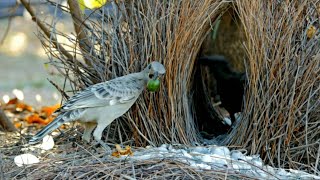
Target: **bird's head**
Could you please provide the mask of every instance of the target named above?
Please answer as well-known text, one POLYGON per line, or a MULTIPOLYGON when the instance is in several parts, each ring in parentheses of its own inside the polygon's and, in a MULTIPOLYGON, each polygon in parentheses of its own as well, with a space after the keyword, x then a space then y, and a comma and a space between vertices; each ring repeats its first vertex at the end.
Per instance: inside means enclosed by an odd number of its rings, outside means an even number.
POLYGON ((143 71, 147 80, 147 88, 148 90, 153 92, 158 90, 160 86, 160 82, 159 78, 163 75, 165 74, 165 70, 164 66, 161 63, 154 61, 150 63, 143 71))

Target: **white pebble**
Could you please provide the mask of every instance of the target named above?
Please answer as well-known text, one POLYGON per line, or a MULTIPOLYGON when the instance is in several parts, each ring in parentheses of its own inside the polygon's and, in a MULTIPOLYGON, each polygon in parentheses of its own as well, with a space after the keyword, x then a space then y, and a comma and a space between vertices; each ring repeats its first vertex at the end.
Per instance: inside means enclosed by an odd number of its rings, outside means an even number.
POLYGON ((53 94, 53 98, 56 100, 59 100, 59 96, 55 91, 53 94))
POLYGON ((43 139, 41 144, 40 144, 37 146, 43 150, 49 150, 53 148, 55 144, 52 136, 48 135, 46 135, 43 139))
POLYGON ((210 166, 206 164, 200 163, 190 162, 190 166, 193 167, 201 169, 210 170, 211 170, 211 166, 210 166))
POLYGON ((252 158, 251 162, 256 166, 261 167, 263 166, 263 163, 261 158, 259 157, 255 158, 252 158))
POLYGON ((10 99, 9 95, 4 95, 3 97, 3 101, 6 103, 7 103, 11 100, 10 99))
POLYGON ((40 96, 38 93, 35 97, 35 98, 37 102, 41 102, 42 100, 41 94, 40 96))
POLYGON ((214 146, 216 147, 212 147, 211 150, 211 154, 219 155, 220 156, 224 156, 226 157, 230 155, 230 151, 227 147, 221 146, 222 147, 214 146))
POLYGON ((35 164, 33 163, 38 163, 40 162, 38 158, 35 156, 31 154, 21 154, 23 155, 19 155, 14 158, 14 161, 16 165, 20 167, 24 165, 35 164))
POLYGON ((188 153, 187 151, 183 151, 183 155, 187 158, 193 159, 193 156, 188 153))
POLYGON ((192 148, 191 151, 197 153, 205 154, 209 154, 209 149, 205 147, 194 147, 196 148, 192 148))
POLYGON ((23 100, 24 98, 24 94, 21 90, 15 89, 11 92, 20 100, 23 100))
POLYGON ((223 157, 225 156, 214 155, 211 157, 212 159, 213 164, 219 167, 228 167, 228 158, 223 157))
POLYGON ((212 162, 212 159, 210 155, 203 155, 205 156, 201 156, 203 157, 201 158, 203 162, 212 162))
POLYGON ((162 152, 168 152, 168 149, 166 144, 164 144, 159 147, 158 148, 159 151, 162 152))
POLYGON ((223 123, 228 125, 231 126, 232 124, 232 122, 230 118, 225 117, 223 120, 223 123))
POLYGON ((243 170, 247 171, 252 169, 251 165, 248 164, 244 162, 241 162, 233 161, 232 164, 233 169, 241 171, 245 171, 243 170))
POLYGON ((277 175, 284 176, 288 176, 291 174, 283 169, 278 169, 276 173, 277 175))
POLYGON ((237 150, 233 150, 231 153, 231 158, 234 160, 242 160, 246 161, 246 156, 241 153, 241 152, 237 150))

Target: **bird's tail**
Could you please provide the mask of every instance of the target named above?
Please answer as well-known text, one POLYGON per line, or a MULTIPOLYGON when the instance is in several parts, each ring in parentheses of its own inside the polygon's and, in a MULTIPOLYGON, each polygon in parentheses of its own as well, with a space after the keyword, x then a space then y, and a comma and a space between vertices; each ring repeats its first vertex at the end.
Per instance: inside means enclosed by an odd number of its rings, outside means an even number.
POLYGON ((63 117, 60 113, 60 115, 56 117, 53 121, 46 126, 34 136, 29 140, 29 144, 34 144, 38 142, 44 138, 44 136, 45 136, 62 125, 64 121, 62 118, 63 117))

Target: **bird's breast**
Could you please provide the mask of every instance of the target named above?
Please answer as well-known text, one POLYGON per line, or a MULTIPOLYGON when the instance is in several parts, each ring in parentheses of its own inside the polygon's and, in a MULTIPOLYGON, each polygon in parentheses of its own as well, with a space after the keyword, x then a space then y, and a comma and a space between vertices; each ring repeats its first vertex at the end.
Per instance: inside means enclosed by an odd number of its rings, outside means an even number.
POLYGON ((136 100, 136 98, 129 102, 123 103, 122 103, 106 106, 96 107, 92 108, 88 108, 81 121, 88 122, 110 121, 110 123, 115 119, 121 116, 129 110, 136 100))

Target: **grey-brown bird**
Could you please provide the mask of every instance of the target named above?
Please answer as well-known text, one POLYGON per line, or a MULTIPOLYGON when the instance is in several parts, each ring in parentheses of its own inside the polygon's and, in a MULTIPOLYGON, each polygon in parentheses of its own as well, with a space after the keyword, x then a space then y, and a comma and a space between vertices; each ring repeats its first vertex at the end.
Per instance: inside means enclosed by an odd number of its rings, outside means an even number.
POLYGON ((29 144, 34 144, 41 140, 43 137, 59 127, 66 122, 79 121, 84 124, 85 128, 82 138, 88 142, 90 142, 91 134, 94 129, 93 136, 95 140, 105 147, 107 146, 101 141, 103 130, 117 118, 121 116, 128 111, 146 87, 153 86, 148 90, 155 91, 155 86, 159 85, 159 77, 165 74, 165 68, 161 63, 154 61, 149 64, 145 69, 140 72, 130 74, 107 81, 90 86, 77 93, 66 101, 61 108, 55 112, 59 114, 54 120, 35 135, 29 142, 29 144))

